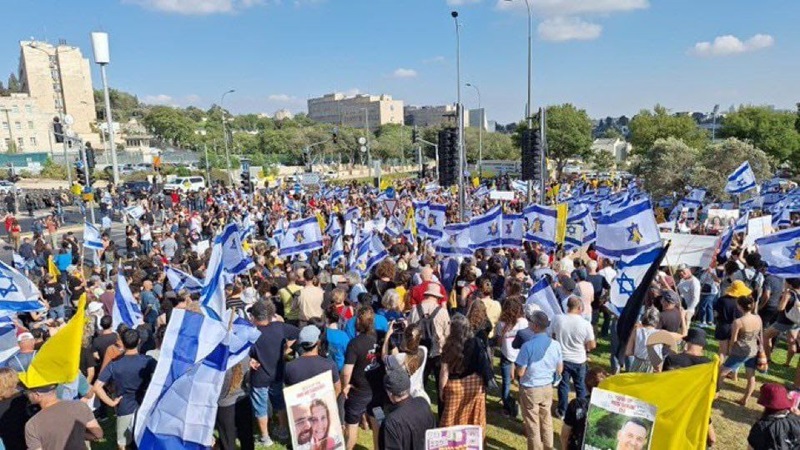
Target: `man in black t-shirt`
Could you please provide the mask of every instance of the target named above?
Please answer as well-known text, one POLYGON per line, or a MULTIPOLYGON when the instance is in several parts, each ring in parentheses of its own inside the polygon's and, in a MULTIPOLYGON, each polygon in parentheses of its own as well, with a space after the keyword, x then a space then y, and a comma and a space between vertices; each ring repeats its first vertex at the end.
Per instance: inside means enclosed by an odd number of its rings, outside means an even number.
POLYGON ((410 397, 410 379, 407 371, 403 368, 388 371, 383 380, 384 387, 393 406, 380 427, 378 441, 379 449, 414 450, 424 448, 426 431, 436 427, 436 421, 428 403, 423 397, 410 397))
POLYGON ((320 374, 328 372, 331 373, 335 391, 337 398, 341 390, 341 385, 336 363, 331 359, 319 356, 319 341, 321 334, 320 329, 314 325, 308 325, 299 331, 298 343, 302 350, 302 356, 290 362, 286 366, 284 376, 284 385, 289 386, 302 382, 320 374))
POLYGON ((704 330, 697 328, 691 328, 684 339, 685 345, 684 352, 677 354, 670 354, 665 359, 663 367, 663 371, 678 369, 711 362, 711 360, 704 355, 704 348, 706 344, 706 334, 704 330))
POLYGON ((64 288, 50 273, 43 275, 44 283, 41 287, 42 295, 49 305, 48 318, 53 319, 65 319, 64 297, 63 294, 64 288))
POLYGON ((590 369, 587 374, 585 383, 589 394, 584 399, 576 398, 571 401, 568 406, 564 417, 564 421, 560 435, 561 448, 567 450, 581 450, 586 426, 591 391, 601 383, 608 375, 603 369, 598 367, 590 369))
POLYGON ((117 334, 111 329, 113 321, 111 316, 107 315, 101 318, 100 323, 101 332, 92 340, 92 348, 93 354, 97 362, 96 366, 99 367, 103 360, 107 349, 112 345, 113 345, 117 342, 118 338, 117 334))

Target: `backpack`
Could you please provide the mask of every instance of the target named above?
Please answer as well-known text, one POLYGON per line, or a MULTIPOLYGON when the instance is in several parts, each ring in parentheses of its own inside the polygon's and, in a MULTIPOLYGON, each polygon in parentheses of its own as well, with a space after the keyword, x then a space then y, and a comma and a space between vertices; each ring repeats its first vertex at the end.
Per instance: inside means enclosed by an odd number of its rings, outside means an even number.
MULTIPOLYGON (((285 286, 284 290, 290 294, 289 308, 292 310, 296 309, 302 289, 297 289, 297 290, 293 292, 286 287, 285 286)), ((285 311, 286 314, 289 311, 285 311)))
POLYGON ((795 324, 800 324, 800 302, 797 296, 794 292, 790 292, 792 302, 791 306, 787 306, 784 312, 786 316, 786 318, 795 324))
POLYGON ((757 285, 758 272, 754 270, 754 274, 752 278, 748 279, 746 269, 740 269, 741 274, 742 276, 742 280, 747 287, 751 290, 753 295, 756 300, 760 300, 760 290, 758 284, 757 285))
POLYGON ((438 355, 440 348, 434 325, 434 319, 441 309, 441 306, 437 306, 430 314, 425 314, 420 303, 416 307, 419 318, 418 324, 420 332, 420 344, 429 349, 429 355, 434 354, 438 355))

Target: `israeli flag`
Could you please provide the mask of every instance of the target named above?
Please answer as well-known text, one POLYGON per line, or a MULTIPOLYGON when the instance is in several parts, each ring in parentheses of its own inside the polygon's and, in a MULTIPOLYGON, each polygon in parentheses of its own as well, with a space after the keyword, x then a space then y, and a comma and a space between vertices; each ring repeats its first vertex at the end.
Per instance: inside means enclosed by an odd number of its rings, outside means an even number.
POLYGON ((564 246, 565 250, 570 251, 590 244, 596 240, 595 225, 588 208, 584 205, 579 205, 575 209, 570 212, 567 220, 564 246))
POLYGON ((238 225, 234 222, 229 224, 225 227, 220 235, 215 238, 215 245, 218 244, 223 248, 222 257, 223 265, 226 271, 233 275, 243 273, 255 266, 254 262, 244 250, 242 244, 242 240, 238 225))
POLYGON ((326 234, 332 237, 337 236, 342 234, 342 229, 340 221, 338 215, 332 212, 329 216, 328 222, 326 227, 325 234, 326 234))
POLYGON ((611 282, 610 299, 610 303, 617 309, 616 313, 623 310, 629 299, 641 282, 649 268, 661 252, 661 247, 660 245, 635 255, 625 255, 621 257, 617 264, 617 277, 611 282))
POLYGON ((88 222, 85 222, 85 225, 83 237, 83 245, 84 247, 96 250, 103 250, 103 245, 100 231, 93 225, 88 222))
POLYGON ((522 248, 525 226, 525 220, 523 214, 502 214, 502 243, 504 247, 522 248))
POLYGON ((706 189, 692 189, 688 195, 683 199, 684 203, 690 204, 696 207, 702 205, 706 194, 706 189))
POLYGON ((526 181, 520 180, 512 180, 511 182, 511 186, 512 190, 517 191, 523 193, 527 193, 528 188, 528 184, 526 181))
POLYGON ((547 249, 552 249, 556 248, 556 227, 557 213, 555 208, 551 208, 535 204, 525 207, 523 212, 526 219, 528 228, 525 238, 526 240, 539 243, 547 249))
POLYGON ((200 295, 199 302, 206 315, 216 320, 222 320, 223 315, 227 308, 224 289, 225 283, 223 277, 225 270, 223 259, 224 250, 220 241, 216 241, 212 247, 212 250, 206 270, 206 275, 200 295))
POLYGON ((503 246, 502 239, 502 214, 500 206, 496 206, 482 215, 472 218, 469 223, 470 229, 470 235, 472 242, 471 250, 497 248, 503 246))
POLYGON ((279 256, 285 257, 303 253, 308 253, 314 250, 322 249, 323 245, 322 235, 318 220, 314 217, 311 217, 290 222, 289 226, 281 242, 279 256))
POLYGON ((14 268, 18 270, 25 270, 26 262, 24 258, 21 255, 16 252, 12 251, 12 260, 14 268))
POLYGON ((632 204, 626 207, 598 217, 596 224, 596 249, 599 254, 610 259, 616 260, 624 256, 636 255, 656 244, 660 245, 661 240, 660 235, 649 198, 632 204))
POLYGON ((442 238, 434 242, 434 247, 437 253, 444 256, 463 257, 468 257, 472 256, 470 227, 469 223, 459 223, 457 224, 449 224, 445 226, 442 238))
POLYGON ((746 232, 749 219, 750 212, 748 211, 739 217, 733 226, 728 227, 720 239, 719 250, 720 255, 726 256, 729 251, 735 234, 746 232))
POLYGON ((19 348, 16 333, 17 329, 15 324, 11 321, 11 317, 2 317, 0 320, 0 366, 4 365, 5 362, 19 352, 19 348))
POLYGON ((345 212, 344 219, 346 221, 358 221, 359 218, 360 220, 361 214, 360 210, 358 207, 355 206, 350 208, 345 212))
POLYGON ((396 217, 391 217, 391 218, 386 225, 385 231, 389 236, 393 238, 397 238, 401 236, 403 232, 404 225, 402 221, 396 217))
POLYGON ((125 210, 126 214, 135 220, 139 221, 139 219, 145 212, 144 208, 140 205, 135 205, 125 208, 125 210))
POLYGON ((484 185, 483 185, 473 192, 473 196, 476 198, 482 198, 487 197, 490 193, 490 191, 488 187, 484 185))
POLYGON ((422 234, 420 231, 425 224, 427 218, 429 206, 429 201, 413 201, 412 203, 414 211, 414 219, 419 233, 422 234))
POLYGON ((424 186, 424 191, 427 193, 433 193, 439 190, 440 186, 436 182, 432 182, 427 184, 424 186))
POLYGON ((536 306, 547 315, 551 322, 552 322, 556 315, 564 314, 561 307, 546 277, 542 277, 531 289, 526 300, 526 305, 532 304, 536 306))
POLYGON ((331 250, 330 261, 330 267, 337 267, 339 263, 345 258, 343 244, 343 237, 344 236, 340 235, 336 237, 335 236, 331 250))
POLYGON ((386 257, 388 256, 388 252, 379 238, 377 234, 369 234, 357 244, 356 255, 351 265, 350 269, 359 272, 362 277, 366 277, 374 267, 386 257))
POLYGON ((429 238, 432 240, 437 240, 443 237, 443 232, 446 220, 446 212, 447 206, 443 204, 429 203, 427 210, 427 214, 425 220, 417 223, 418 229, 418 233, 424 238, 429 238))
POLYGON ((251 215, 249 213, 243 218, 241 227, 240 238, 243 242, 245 240, 255 232, 255 226, 252 220, 251 215))
POLYGON ((726 187, 726 192, 733 194, 741 194, 749 190, 757 187, 755 176, 749 163, 749 161, 745 161, 732 173, 728 177, 726 187))
POLYGON ((165 274, 173 291, 177 292, 184 289, 191 293, 196 294, 201 293, 203 286, 202 282, 193 276, 180 270, 170 266, 165 266, 164 269, 165 274))
POLYGON ((763 260, 768 264, 767 273, 781 278, 793 278, 800 277, 800 227, 797 227, 788 229, 760 238, 755 241, 763 260))
POLYGON ((363 226, 365 232, 372 232, 383 233, 386 227, 386 219, 383 217, 378 217, 371 220, 365 222, 363 226))
POLYGON ((226 370, 240 363, 260 334, 251 324, 240 318, 234 319, 230 333, 228 329, 229 315, 224 322, 213 320, 198 313, 175 309, 167 326, 157 366, 142 403, 136 414, 134 437, 140 450, 190 449, 211 448, 218 404, 226 370))
POLYGON ((0 316, 10 315, 16 313, 20 313, 44 310, 44 305, 39 302, 41 295, 39 290, 30 279, 15 269, 0 260, 0 316))
POLYGON ((139 305, 136 301, 123 274, 118 273, 114 301, 112 309, 112 329, 116 330, 119 325, 123 323, 130 328, 134 328, 143 323, 143 315, 139 305))

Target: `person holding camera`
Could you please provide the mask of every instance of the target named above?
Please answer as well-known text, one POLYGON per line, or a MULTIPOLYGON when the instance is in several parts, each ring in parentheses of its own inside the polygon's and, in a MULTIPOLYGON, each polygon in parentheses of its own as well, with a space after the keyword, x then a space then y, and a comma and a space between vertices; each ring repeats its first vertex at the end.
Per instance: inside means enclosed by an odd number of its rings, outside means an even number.
POLYGON ((423 376, 428 352, 426 348, 420 345, 421 335, 418 324, 407 324, 405 320, 400 319, 391 323, 383 344, 382 353, 387 370, 401 369, 406 371, 410 378, 410 397, 422 397, 430 404, 430 399, 424 388, 424 380, 423 376))

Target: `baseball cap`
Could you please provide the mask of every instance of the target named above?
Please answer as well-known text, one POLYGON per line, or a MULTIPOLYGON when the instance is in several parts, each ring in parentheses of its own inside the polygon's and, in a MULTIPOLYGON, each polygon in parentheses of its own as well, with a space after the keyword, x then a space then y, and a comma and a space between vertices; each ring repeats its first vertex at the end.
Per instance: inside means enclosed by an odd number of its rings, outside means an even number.
POLYGON ((384 387, 387 392, 395 396, 399 396, 410 391, 410 379, 409 375, 405 369, 399 368, 388 370, 384 378, 384 387))
POLYGON ((665 302, 673 304, 680 304, 681 302, 679 295, 675 291, 669 290, 663 290, 661 293, 662 298, 665 302))
POLYGON ((788 393, 785 387, 776 383, 764 383, 761 388, 758 403, 766 408, 774 410, 787 410, 792 408, 792 403, 788 397, 788 393))
POLYGON ((299 344, 308 347, 315 345, 319 340, 321 333, 318 327, 313 325, 307 325, 301 329, 299 335, 298 340, 299 344))
POLYGON ((683 340, 688 343, 700 346, 705 347, 706 343, 706 335, 705 331, 699 328, 690 328, 687 333, 687 336, 683 340))

